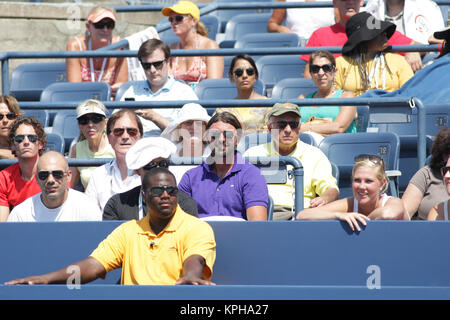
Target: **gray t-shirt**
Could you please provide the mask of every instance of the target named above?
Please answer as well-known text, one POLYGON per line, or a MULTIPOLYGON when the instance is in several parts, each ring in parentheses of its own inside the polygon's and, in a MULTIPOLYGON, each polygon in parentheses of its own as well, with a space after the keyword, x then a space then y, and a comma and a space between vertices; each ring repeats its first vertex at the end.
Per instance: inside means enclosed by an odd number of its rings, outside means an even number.
MULTIPOLYGON (((435 176, 429 166, 427 165, 416 172, 410 181, 413 185, 417 187, 423 194, 423 198, 419 206, 418 211, 418 219, 427 219, 428 213, 435 205, 448 199, 448 195, 442 179, 441 175, 435 176)), ((410 213, 411 217, 414 213, 410 213)))

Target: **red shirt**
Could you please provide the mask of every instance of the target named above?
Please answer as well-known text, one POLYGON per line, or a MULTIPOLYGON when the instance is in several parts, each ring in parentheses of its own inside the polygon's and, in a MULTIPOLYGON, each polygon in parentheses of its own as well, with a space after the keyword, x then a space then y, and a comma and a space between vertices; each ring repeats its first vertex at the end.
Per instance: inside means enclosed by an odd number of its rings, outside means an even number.
POLYGON ((0 206, 7 206, 11 209, 30 197, 31 197, 41 192, 41 190, 36 180, 36 175, 29 181, 22 179, 20 170, 19 163, 16 163, 0 171, 0 206))
MULTIPOLYGON (((321 47, 326 46, 333 47, 331 46, 342 47, 347 42, 348 38, 346 34, 345 29, 341 24, 338 23, 331 26, 322 27, 314 31, 308 41, 306 47, 321 47)), ((387 41, 389 45, 407 45, 411 44, 412 40, 399 32, 395 31, 391 38, 387 41)), ((308 62, 310 57, 309 53, 300 56, 300 58, 308 62)), ((341 52, 336 54, 334 54, 335 58, 341 56, 341 52)), ((405 53, 397 53, 403 55, 405 53)))

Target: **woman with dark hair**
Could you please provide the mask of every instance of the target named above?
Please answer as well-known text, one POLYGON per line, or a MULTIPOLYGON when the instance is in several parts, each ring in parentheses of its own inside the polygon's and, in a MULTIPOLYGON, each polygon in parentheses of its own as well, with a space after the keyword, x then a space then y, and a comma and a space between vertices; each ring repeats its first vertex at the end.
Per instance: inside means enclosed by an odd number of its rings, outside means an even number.
MULTIPOLYGON (((450 199, 448 199, 440 203, 431 209, 428 215, 428 220, 449 220, 449 216, 450 212, 449 205, 450 199)), ((441 175, 443 178, 443 182, 447 193, 450 198, 450 156, 445 165, 441 169, 441 175)))
POLYGON ((382 89, 386 91, 393 91, 398 89, 414 75, 412 68, 402 56, 391 53, 385 53, 384 51, 388 46, 388 39, 394 34, 396 27, 393 23, 378 20, 370 14, 366 12, 360 12, 349 19, 345 28, 348 40, 343 47, 342 52, 342 56, 336 59, 337 68, 336 81, 337 88, 354 92, 356 97, 369 90, 376 89, 382 89))
POLYGON ((432 146, 430 164, 417 171, 410 181, 402 197, 406 208, 411 217, 418 219, 425 220, 431 209, 437 204, 445 200, 449 197, 443 181, 443 177, 441 172, 441 168, 445 167, 450 155, 450 129, 448 127, 440 130, 435 139, 432 146))
POLYGON ((0 96, 0 113, 1 117, 0 122, 0 159, 6 159, 15 158, 11 151, 9 142, 8 141, 9 133, 11 125, 15 119, 19 116, 23 114, 19 106, 18 101, 12 96, 7 95, 3 96, 0 96))
MULTIPOLYGON (((259 75, 255 62, 252 57, 246 54, 242 54, 235 56, 231 62, 228 73, 230 81, 235 84, 237 91, 237 95, 234 99, 266 99, 268 98, 256 92, 255 91, 254 87, 259 75)), ((264 132, 266 128, 265 116, 269 108, 265 107, 260 108, 256 107, 243 107, 241 108, 219 108, 215 111, 219 113, 226 111, 233 113, 239 120, 243 127, 244 134, 259 132, 264 132)))

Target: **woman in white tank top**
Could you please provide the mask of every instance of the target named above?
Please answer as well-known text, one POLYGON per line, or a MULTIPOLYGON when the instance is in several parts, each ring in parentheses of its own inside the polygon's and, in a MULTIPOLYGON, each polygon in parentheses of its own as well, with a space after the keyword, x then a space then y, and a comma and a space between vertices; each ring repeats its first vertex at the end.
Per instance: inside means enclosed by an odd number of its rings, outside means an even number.
MULTIPOLYGON (((429 213, 428 214, 427 220, 449 220, 449 205, 450 199, 448 199, 445 201, 440 203, 431 209, 429 213)), ((450 198, 450 157, 449 158, 448 156, 447 161, 445 166, 441 168, 441 174, 443 178, 444 185, 446 188, 448 194, 450 198)))
POLYGON ((353 197, 341 199, 335 201, 319 207, 305 209, 299 212, 296 219, 301 220, 314 220, 337 219, 347 222, 352 230, 361 231, 359 223, 365 226, 368 220, 375 220, 379 219, 388 220, 409 220, 409 216, 405 209, 402 200, 398 198, 389 196, 385 194, 388 187, 388 179, 385 173, 385 166, 383 160, 379 157, 375 155, 359 155, 355 157, 355 162, 352 173, 352 179, 353 197))

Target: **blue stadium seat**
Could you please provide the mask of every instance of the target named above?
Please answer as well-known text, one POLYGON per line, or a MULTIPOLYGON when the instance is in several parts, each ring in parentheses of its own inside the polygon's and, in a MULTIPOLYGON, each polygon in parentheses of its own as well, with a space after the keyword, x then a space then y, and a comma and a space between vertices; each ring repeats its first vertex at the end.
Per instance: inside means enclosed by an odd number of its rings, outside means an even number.
POLYGON ((368 105, 359 105, 361 106, 357 106, 357 112, 358 116, 356 120, 356 124, 357 132, 366 132, 367 128, 369 124, 370 113, 370 109, 368 105))
POLYGON ((277 82, 274 86, 272 90, 272 94, 271 99, 295 99, 301 94, 307 94, 317 90, 317 88, 311 78, 287 78, 277 82))
POLYGON ((50 116, 48 111, 47 110, 39 109, 25 109, 27 110, 23 110, 25 116, 28 116, 36 119, 37 120, 45 127, 49 126, 49 122, 50 116))
POLYGON ((250 33, 267 33, 267 24, 272 14, 270 13, 263 13, 259 14, 251 13, 245 14, 238 14, 233 16, 228 22, 226 26, 225 31, 224 40, 237 40, 244 35, 250 33))
POLYGON ((64 152, 66 155, 69 151, 72 141, 80 134, 79 129, 77 121, 77 115, 75 110, 64 110, 62 111, 58 111, 54 119, 52 128, 52 132, 59 133, 64 139, 65 144, 65 148, 64 152))
MULTIPOLYGON (((379 133, 362 133, 349 133, 335 134, 325 137, 319 145, 319 147, 324 153, 330 161, 337 165, 339 169, 339 181, 338 185, 340 190, 340 198, 352 196, 352 187, 351 174, 354 162, 354 157, 359 154, 374 154, 380 156, 384 160, 387 171, 391 171, 395 174, 399 169, 399 164, 400 142, 398 135, 389 132, 379 133)), ((392 195, 398 195, 396 182, 390 179, 390 191, 392 195)))
POLYGON ((224 69, 223 78, 228 78, 228 73, 231 63, 232 59, 233 61, 234 56, 224 56, 224 69))
MULTIPOLYGON (((244 35, 237 40, 233 48, 246 48, 244 49, 253 48, 267 48, 294 47, 298 47, 300 39, 297 34, 293 33, 251 33, 244 35)), ((260 56, 254 56, 255 61, 259 59, 260 56)))
POLYGON ((65 62, 49 62, 47 63, 27 63, 19 65, 12 71, 10 85, 10 90, 9 94, 14 96, 19 101, 40 101, 41 92, 49 85, 56 82, 62 82, 67 81, 65 62))
POLYGON ((274 85, 283 79, 290 78, 303 78, 303 74, 305 65, 305 61, 301 59, 300 60, 298 55, 267 55, 259 58, 256 62, 257 68, 259 72, 259 78, 265 83, 267 92, 270 98, 269 89, 271 94, 271 92, 274 85))
POLYGON ((51 150, 59 152, 63 154, 65 153, 65 143, 64 139, 59 133, 53 132, 51 133, 47 133, 47 137, 46 150, 51 150))
POLYGON ((51 84, 45 88, 42 92, 40 100, 42 102, 64 102, 75 101, 80 102, 89 99, 94 99, 102 101, 109 101, 111 96, 111 89, 108 83, 104 82, 60 82, 51 84))
MULTIPOLYGON (((228 78, 222 78, 220 79, 206 79, 199 82, 195 89, 196 94, 200 100, 227 99, 234 99, 237 95, 237 91, 234 83, 230 82, 228 78)), ((260 94, 264 95, 265 91, 265 86, 263 82, 259 79, 255 82, 255 91, 260 94)))

